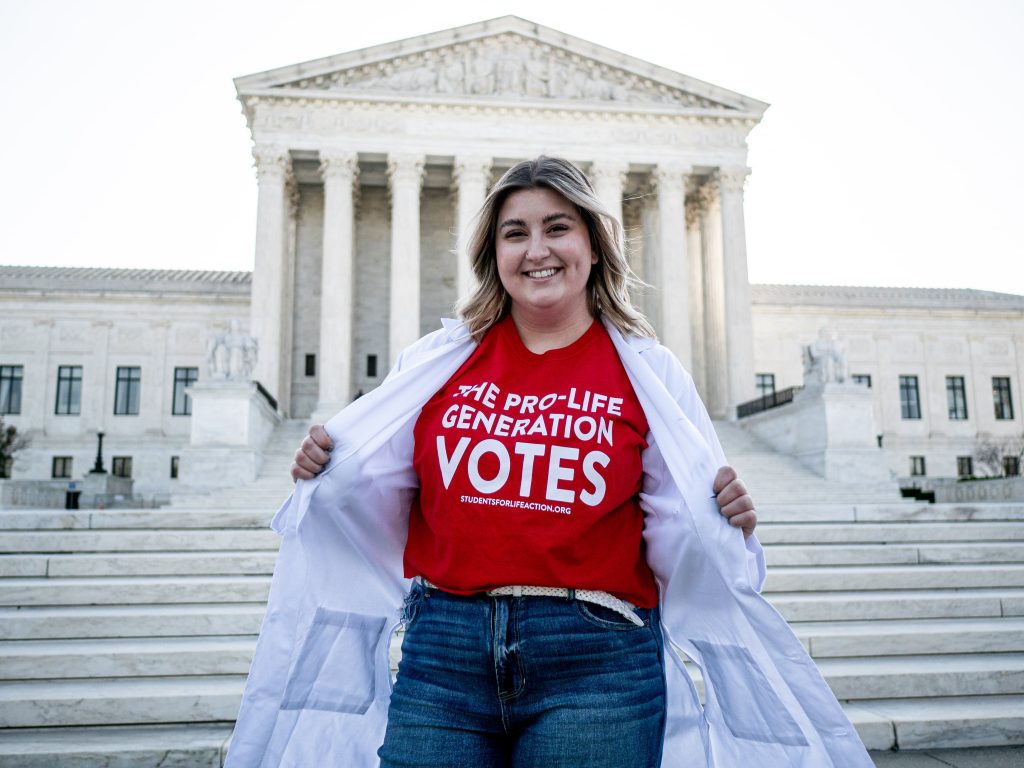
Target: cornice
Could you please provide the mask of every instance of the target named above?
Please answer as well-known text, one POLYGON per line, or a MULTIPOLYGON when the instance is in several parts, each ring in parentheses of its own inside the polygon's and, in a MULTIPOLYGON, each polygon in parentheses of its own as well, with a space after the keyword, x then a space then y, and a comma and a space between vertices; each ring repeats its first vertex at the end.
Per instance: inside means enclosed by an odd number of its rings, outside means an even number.
POLYGON ((996 311, 1024 312, 1024 296, 971 289, 958 289, 894 287, 797 285, 770 284, 751 284, 751 303, 762 306, 781 305, 815 306, 824 308, 859 307, 894 310, 913 309, 996 311))

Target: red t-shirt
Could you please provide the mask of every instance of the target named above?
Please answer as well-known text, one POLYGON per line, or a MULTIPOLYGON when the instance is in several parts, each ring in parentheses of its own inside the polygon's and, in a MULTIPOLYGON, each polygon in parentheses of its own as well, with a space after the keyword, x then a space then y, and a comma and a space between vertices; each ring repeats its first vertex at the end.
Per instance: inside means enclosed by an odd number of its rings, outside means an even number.
POLYGON ((647 421, 606 330, 597 320, 573 345, 535 355, 524 346, 510 316, 488 331, 478 348, 445 385, 425 405, 415 426, 414 463, 421 489, 412 507, 404 561, 406 577, 421 576, 446 591, 465 595, 512 584, 604 590, 643 608, 657 605, 657 588, 644 556, 642 538, 643 519, 638 500, 642 472, 641 453, 646 446, 647 421))

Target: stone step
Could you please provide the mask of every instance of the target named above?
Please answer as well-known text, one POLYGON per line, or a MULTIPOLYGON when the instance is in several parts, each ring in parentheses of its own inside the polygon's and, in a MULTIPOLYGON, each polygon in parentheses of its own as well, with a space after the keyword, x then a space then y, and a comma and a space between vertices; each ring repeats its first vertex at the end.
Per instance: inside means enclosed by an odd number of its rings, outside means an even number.
POLYGON ((931 697, 984 695, 1024 694, 1024 653, 976 654, 957 655, 877 657, 871 658, 824 658, 817 661, 819 670, 839 700, 894 699, 906 697, 931 697))
POLYGON ((1024 589, 1003 588, 999 589, 954 590, 894 590, 886 592, 868 593, 854 591, 819 593, 782 592, 765 595, 774 607, 789 621, 841 621, 901 619, 1024 616, 1024 589))
POLYGON ((59 680, 64 679, 215 675, 247 675, 257 637, 243 637, 144 638, 130 639, 10 641, 0 643, 0 680, 59 680))
POLYGON ((138 510, 132 509, 82 511, 37 510, 0 510, 0 530, 11 531, 141 529, 266 529, 278 507, 284 500, 283 496, 279 501, 264 504, 259 507, 241 509, 207 508, 200 510, 178 510, 166 508, 138 510))
POLYGON ((16 576, 23 577, 131 576, 175 575, 211 575, 272 574, 277 552, 217 551, 197 552, 91 553, 60 555, 12 555, 0 556, 0 577, 16 576))
MULTIPOLYGON (((1024 744, 1024 696, 1016 695, 966 696, 863 700, 843 705, 868 749, 879 750, 898 749, 902 750, 1002 746, 1024 744)), ((978 762, 979 767, 988 763, 978 762)))
POLYGON ((28 640, 90 638, 169 637, 223 635, 252 635, 258 633, 265 610, 265 602, 241 603, 211 603, 176 605, 99 605, 43 607, 0 608, 0 640, 28 640))
POLYGON ((122 605, 160 603, 264 602, 268 597, 270 576, 211 576, 195 577, 181 576, 177 577, 38 578, 10 579, 0 581, 0 606, 122 605))
POLYGON ((77 680, 17 682, 0 686, 0 720, 7 728, 35 728, 49 725, 68 726, 115 724, 204 723, 233 720, 237 714, 245 681, 245 674, 198 677, 131 678, 115 679, 92 678, 77 680))
POLYGON ((163 529, 151 530, 138 529, 131 530, 6 531, 0 538, 0 553, 66 553, 156 551, 254 550, 277 551, 281 538, 268 528, 258 529, 163 529))
POLYGON ((216 725, 188 725, 79 727, 5 730, 0 738, 0 765, 21 768, 145 768, 159 766, 169 768, 220 768, 226 754, 226 745, 232 731, 231 724, 216 725))
POLYGON ((767 504, 757 503, 760 522, 767 524, 776 523, 820 523, 835 522, 844 523, 941 522, 964 521, 1024 521, 1024 504, 1011 503, 957 504, 930 504, 908 500, 899 504, 767 504))
POLYGON ((885 656, 1009 652, 1024 653, 1024 618, 1001 617, 994 618, 933 619, 794 623, 792 628, 813 658, 864 656, 885 656))
POLYGON ((1019 522, 934 522, 912 523, 774 523, 763 521, 757 528, 758 539, 765 546, 784 544, 884 544, 918 542, 1024 541, 1024 526, 1019 522))
POLYGON ((1000 564, 970 563, 972 564, 942 565, 823 566, 778 566, 769 568, 764 592, 808 592, 861 590, 865 591, 929 589, 1024 587, 1024 563, 1000 564))
POLYGON ((1024 563, 1024 547, 1020 543, 974 542, 966 547, 962 542, 949 543, 894 544, 886 545, 862 544, 776 545, 766 549, 766 559, 768 566, 825 565, 848 565, 863 564, 867 565, 929 563, 933 564, 954 563, 1024 563))

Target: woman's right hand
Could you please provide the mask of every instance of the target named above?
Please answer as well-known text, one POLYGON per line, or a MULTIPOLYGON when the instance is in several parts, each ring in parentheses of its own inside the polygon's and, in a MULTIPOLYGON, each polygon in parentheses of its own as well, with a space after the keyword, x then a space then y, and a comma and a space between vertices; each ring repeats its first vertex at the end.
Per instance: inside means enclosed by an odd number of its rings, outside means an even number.
POLYGON ((313 479, 324 467, 330 458, 329 453, 333 446, 333 442, 322 425, 316 423, 310 427, 308 435, 303 439, 290 470, 293 481, 313 479))

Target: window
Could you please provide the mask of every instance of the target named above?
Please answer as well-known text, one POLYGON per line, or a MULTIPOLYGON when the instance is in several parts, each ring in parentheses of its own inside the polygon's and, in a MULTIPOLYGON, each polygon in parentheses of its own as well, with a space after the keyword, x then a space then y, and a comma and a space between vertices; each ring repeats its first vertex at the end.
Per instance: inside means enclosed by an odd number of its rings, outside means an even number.
POLYGON ((1009 377, 992 377, 993 396, 995 417, 998 420, 1012 420, 1014 417, 1011 390, 1009 377))
POLYGON ((170 461, 170 479, 177 479, 179 476, 179 456, 171 456, 170 461))
POLYGON ((57 390, 55 410, 56 415, 79 415, 81 404, 82 366, 58 366, 57 390))
POLYGON ((950 420, 965 420, 968 418, 964 378, 961 376, 947 376, 946 383, 948 414, 950 420))
POLYGON ((52 465, 51 478, 72 478, 72 457, 68 456, 54 456, 52 460, 52 465))
POLYGON ((920 419, 921 417, 918 384, 918 376, 903 375, 899 377, 901 417, 903 419, 920 419))
POLYGON ((305 354, 305 376, 312 377, 316 375, 316 354, 305 354))
POLYGON ((0 414, 21 414, 21 400, 23 373, 23 365, 2 365, 0 369, 0 414))
POLYGON ((8 456, 0 456, 0 479, 7 479, 11 477, 13 464, 13 458, 8 456))
POLYGON ((112 457, 112 475, 117 477, 128 478, 132 478, 132 457, 118 456, 112 457))
POLYGON ((184 391, 198 380, 198 368, 190 367, 175 367, 174 372, 174 378, 172 408, 172 415, 191 415, 191 399, 184 391))
POLYGON ((862 385, 868 388, 872 387, 871 375, 867 374, 853 374, 851 377, 854 384, 862 385))
POLYGON ((373 378, 377 377, 377 355, 373 354, 367 356, 366 377, 373 378))
POLYGON ((958 477, 963 478, 973 477, 973 459, 969 456, 960 456, 956 458, 957 464, 957 473, 958 477))
POLYGON ((926 474, 925 456, 910 456, 910 472, 911 476, 925 476, 926 474))
POLYGON ((1003 473, 1008 477, 1017 477, 1020 473, 1020 458, 1017 456, 1003 456, 1003 473))
POLYGON ((141 375, 141 367, 117 367, 116 372, 116 381, 114 415, 139 415, 139 399, 141 375))
POLYGON ((774 374, 768 373, 758 373, 754 375, 756 380, 755 384, 759 397, 769 397, 775 393, 775 378, 774 374))

